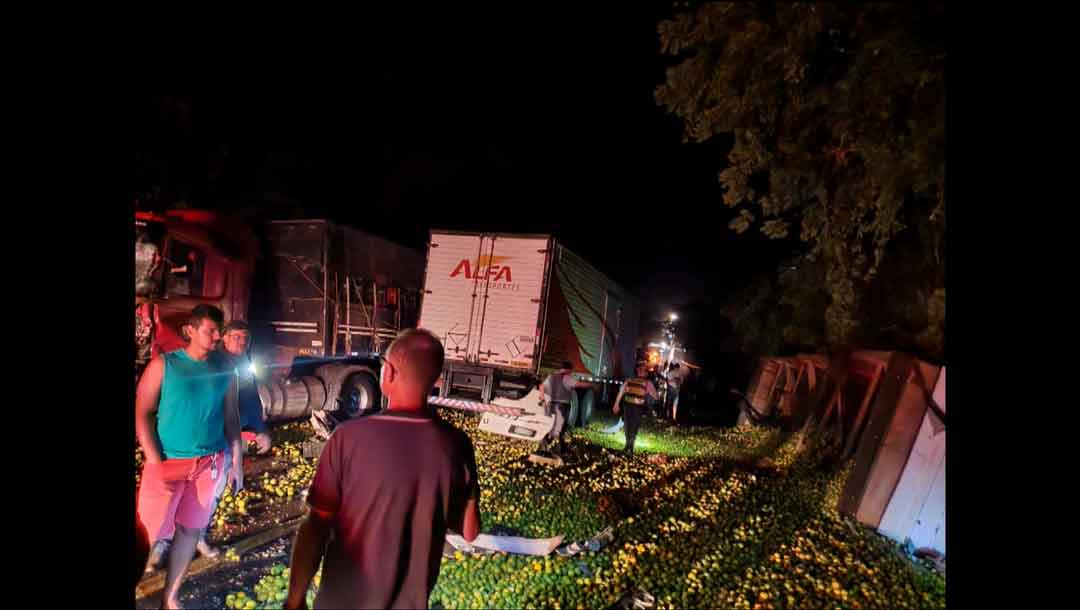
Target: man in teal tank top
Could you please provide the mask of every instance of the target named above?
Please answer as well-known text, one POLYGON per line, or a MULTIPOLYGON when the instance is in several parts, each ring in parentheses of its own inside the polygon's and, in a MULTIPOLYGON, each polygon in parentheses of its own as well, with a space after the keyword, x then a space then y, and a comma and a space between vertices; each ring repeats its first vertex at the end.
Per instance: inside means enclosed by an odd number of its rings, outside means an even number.
POLYGON ((202 531, 208 526, 213 510, 213 496, 219 477, 226 477, 237 493, 243 486, 242 454, 240 448, 240 427, 234 371, 214 349, 221 337, 222 311, 212 306, 200 305, 194 308, 182 331, 189 343, 186 348, 154 358, 143 373, 136 392, 136 432, 145 456, 145 464, 138 496, 138 515, 152 540, 173 539, 166 570, 166 580, 163 601, 163 608, 179 608, 179 589, 202 531), (225 469, 226 448, 231 448, 232 468, 225 469))

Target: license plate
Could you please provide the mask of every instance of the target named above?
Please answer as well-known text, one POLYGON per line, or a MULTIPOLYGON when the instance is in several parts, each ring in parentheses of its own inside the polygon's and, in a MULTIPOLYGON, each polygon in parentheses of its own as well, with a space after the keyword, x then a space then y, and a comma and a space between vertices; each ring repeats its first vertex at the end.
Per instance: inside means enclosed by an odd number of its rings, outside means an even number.
POLYGON ((509 428, 509 433, 529 438, 535 437, 536 431, 531 429, 525 428, 520 427, 512 424, 509 428))

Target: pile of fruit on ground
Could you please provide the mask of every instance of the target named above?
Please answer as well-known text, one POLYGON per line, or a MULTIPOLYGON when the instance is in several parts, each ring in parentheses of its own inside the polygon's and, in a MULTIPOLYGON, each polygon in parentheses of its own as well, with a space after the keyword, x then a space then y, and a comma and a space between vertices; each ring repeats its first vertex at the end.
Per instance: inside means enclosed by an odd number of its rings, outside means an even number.
MULTIPOLYGON (((799 436, 783 439, 776 432, 757 428, 725 430, 645 426, 637 439, 638 455, 628 459, 616 455, 624 442, 623 433, 602 434, 613 418, 575 431, 565 465, 557 468, 530 463, 526 458, 534 446, 478 431, 475 417, 443 411, 441 415, 470 434, 476 447, 482 490, 482 517, 485 532, 495 527, 538 538, 564 535, 566 541, 585 539, 612 525, 615 541, 598 551, 564 558, 554 554, 545 558, 499 554, 475 557, 459 553, 445 560, 430 603, 436 608, 609 608, 628 590, 643 588, 655 597, 658 607, 797 608, 814 607, 877 608, 945 606, 945 576, 905 557, 896 544, 835 511, 847 468, 823 468, 812 454, 797 451, 799 436)), ((280 608, 286 583, 280 566, 267 570, 258 590, 234 591, 230 607, 280 608)), ((277 498, 301 491, 313 467, 295 452, 298 439, 282 439, 278 449, 294 468, 304 465, 304 476, 275 482, 259 493, 277 498)), ((285 432, 301 436, 307 431, 301 426, 285 432)))

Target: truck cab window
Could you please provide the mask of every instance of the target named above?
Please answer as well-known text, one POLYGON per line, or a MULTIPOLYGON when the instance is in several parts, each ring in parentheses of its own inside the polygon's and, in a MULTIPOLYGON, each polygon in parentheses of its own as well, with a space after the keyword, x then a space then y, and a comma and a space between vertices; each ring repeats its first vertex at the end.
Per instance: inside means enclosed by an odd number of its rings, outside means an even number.
POLYGON ((204 253, 191 245, 177 241, 171 241, 168 248, 166 264, 167 270, 166 289, 169 296, 203 296, 203 289, 206 257, 204 253))
POLYGON ((145 226, 137 226, 135 242, 135 295, 141 297, 156 297, 160 292, 165 265, 162 250, 162 239, 145 226))

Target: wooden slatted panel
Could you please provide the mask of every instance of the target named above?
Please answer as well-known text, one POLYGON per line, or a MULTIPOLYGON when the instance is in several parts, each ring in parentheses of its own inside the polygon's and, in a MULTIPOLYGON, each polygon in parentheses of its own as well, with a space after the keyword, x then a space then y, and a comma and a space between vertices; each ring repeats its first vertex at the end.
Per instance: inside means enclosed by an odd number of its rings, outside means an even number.
MULTIPOLYGON (((891 425, 878 453, 865 496, 857 516, 863 522, 877 527, 901 476, 928 408, 924 393, 909 379, 904 385, 891 425)), ((939 368, 916 360, 914 365, 922 369, 923 377, 931 383, 935 383, 939 368)))
MULTIPOLYGON (((881 532, 900 542, 909 536, 917 547, 933 547, 944 554, 944 489, 946 441, 944 425, 931 410, 927 410, 915 442, 902 474, 879 526, 881 532)), ((937 404, 945 411, 944 390, 945 375, 943 370, 934 393, 937 404)))
POLYGON ((917 360, 906 354, 894 353, 883 376, 855 457, 855 463, 841 497, 840 509, 868 525, 878 527, 904 469, 927 410, 925 394, 912 382, 914 367, 919 367, 923 377, 931 383, 936 382, 939 368, 917 360))
MULTIPOLYGON (((913 359, 909 355, 897 352, 889 357, 886 371, 882 377, 877 395, 871 404, 865 428, 859 441, 854 456, 854 462, 838 504, 839 511, 857 517, 879 448, 892 422, 900 396, 909 374, 913 359)), ((876 521, 872 526, 877 527, 876 521)))

